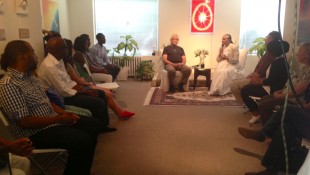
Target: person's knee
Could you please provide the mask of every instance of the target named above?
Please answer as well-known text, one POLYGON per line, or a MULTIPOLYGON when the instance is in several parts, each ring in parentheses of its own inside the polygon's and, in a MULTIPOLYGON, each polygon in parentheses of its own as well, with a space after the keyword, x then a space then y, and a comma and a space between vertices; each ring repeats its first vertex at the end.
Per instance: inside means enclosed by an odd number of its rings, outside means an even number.
POLYGON ((177 70, 173 69, 168 68, 166 69, 167 73, 175 73, 176 71, 177 70))
POLYGON ((236 79, 232 81, 230 87, 230 88, 232 91, 237 89, 237 84, 238 84, 236 79))
POLYGON ((185 75, 186 73, 187 75, 191 74, 191 71, 193 71, 189 68, 190 69, 185 69, 184 73, 185 71, 185 75))
POLYGON ((104 82, 108 83, 113 81, 113 79, 112 74, 111 76, 110 74, 106 76, 106 81, 104 82))
POLYGON ((87 133, 83 131, 81 131, 76 137, 72 137, 67 139, 71 139, 71 145, 68 149, 69 153, 71 152, 69 151, 79 151, 83 150, 83 152, 87 152, 91 151, 96 143, 96 140, 93 140, 91 135, 90 134, 92 133, 87 133))
POLYGON ((240 94, 243 99, 246 98, 250 97, 249 96, 249 93, 248 88, 243 88, 240 90, 240 94))
MULTIPOLYGON (((23 170, 15 168, 12 168, 12 174, 15 175, 26 175, 26 171, 25 173, 23 170)), ((6 173, 9 175, 9 172, 6 173)), ((1 175, 1 171, 0 173, 1 175)))
POLYGON ((22 170, 24 172, 28 173, 30 169, 30 160, 28 158, 19 156, 12 154, 11 157, 11 164, 13 168, 16 168, 22 170))

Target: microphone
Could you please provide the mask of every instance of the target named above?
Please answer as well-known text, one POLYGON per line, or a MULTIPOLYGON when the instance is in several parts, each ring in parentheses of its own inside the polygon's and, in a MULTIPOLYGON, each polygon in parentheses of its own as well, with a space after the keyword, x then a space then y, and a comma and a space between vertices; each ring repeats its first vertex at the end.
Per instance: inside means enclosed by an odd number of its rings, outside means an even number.
POLYGON ((225 44, 222 44, 220 49, 220 53, 223 53, 224 45, 225 44))

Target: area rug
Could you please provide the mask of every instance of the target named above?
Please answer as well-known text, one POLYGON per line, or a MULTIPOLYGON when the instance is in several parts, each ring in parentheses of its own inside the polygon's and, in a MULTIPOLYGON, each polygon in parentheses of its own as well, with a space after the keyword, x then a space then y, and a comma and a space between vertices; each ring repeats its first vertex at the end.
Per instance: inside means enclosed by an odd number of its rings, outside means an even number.
POLYGON ((201 106, 218 106, 237 107, 241 107, 240 105, 232 94, 230 94, 223 96, 209 96, 207 93, 207 88, 203 87, 199 87, 194 90, 191 90, 187 92, 179 93, 180 92, 172 93, 164 92, 163 90, 157 87, 152 87, 149 91, 145 100, 144 105, 170 106, 186 105, 201 106))

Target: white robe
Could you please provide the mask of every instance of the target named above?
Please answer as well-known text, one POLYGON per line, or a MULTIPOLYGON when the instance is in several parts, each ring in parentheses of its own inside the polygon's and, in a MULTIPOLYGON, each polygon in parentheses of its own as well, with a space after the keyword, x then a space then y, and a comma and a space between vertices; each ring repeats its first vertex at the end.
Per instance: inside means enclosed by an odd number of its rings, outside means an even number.
POLYGON ((226 60, 221 60, 218 56, 217 58, 218 64, 213 74, 212 83, 211 82, 211 87, 208 93, 210 95, 224 95, 231 92, 230 87, 232 81, 236 78, 237 78, 238 73, 237 72, 239 68, 240 67, 238 63, 239 61, 239 47, 231 43, 227 47, 223 45, 223 54, 225 55, 230 59, 226 60))

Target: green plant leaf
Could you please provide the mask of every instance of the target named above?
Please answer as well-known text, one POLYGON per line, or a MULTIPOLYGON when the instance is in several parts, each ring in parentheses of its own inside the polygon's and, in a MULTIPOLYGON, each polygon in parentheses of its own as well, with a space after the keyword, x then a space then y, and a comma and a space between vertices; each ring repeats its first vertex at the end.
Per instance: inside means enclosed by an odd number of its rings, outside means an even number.
POLYGON ((263 37, 258 37, 260 38, 256 38, 253 43, 259 43, 263 42, 264 43, 265 42, 265 38, 263 37))
POLYGON ((126 41, 127 41, 133 37, 131 35, 127 35, 126 37, 126 41))
POLYGON ((114 52, 119 53, 120 53, 118 49, 119 48, 113 48, 114 52))
POLYGON ((259 45, 257 46, 257 50, 262 51, 266 49, 265 43, 264 45, 259 45))
POLYGON ((131 42, 134 46, 135 44, 135 46, 138 50, 138 45, 136 41, 132 39, 131 42))
POLYGON ((129 51, 131 51, 133 49, 133 45, 130 43, 128 43, 127 46, 129 51))
POLYGON ((125 46, 124 42, 122 42, 118 44, 117 49, 119 50, 123 50, 121 49, 125 48, 126 44, 125 46))
POLYGON ((264 55, 266 51, 265 38, 263 37, 259 37, 255 39, 252 46, 249 49, 249 53, 253 53, 252 52, 256 51, 257 56, 260 58, 264 55))

